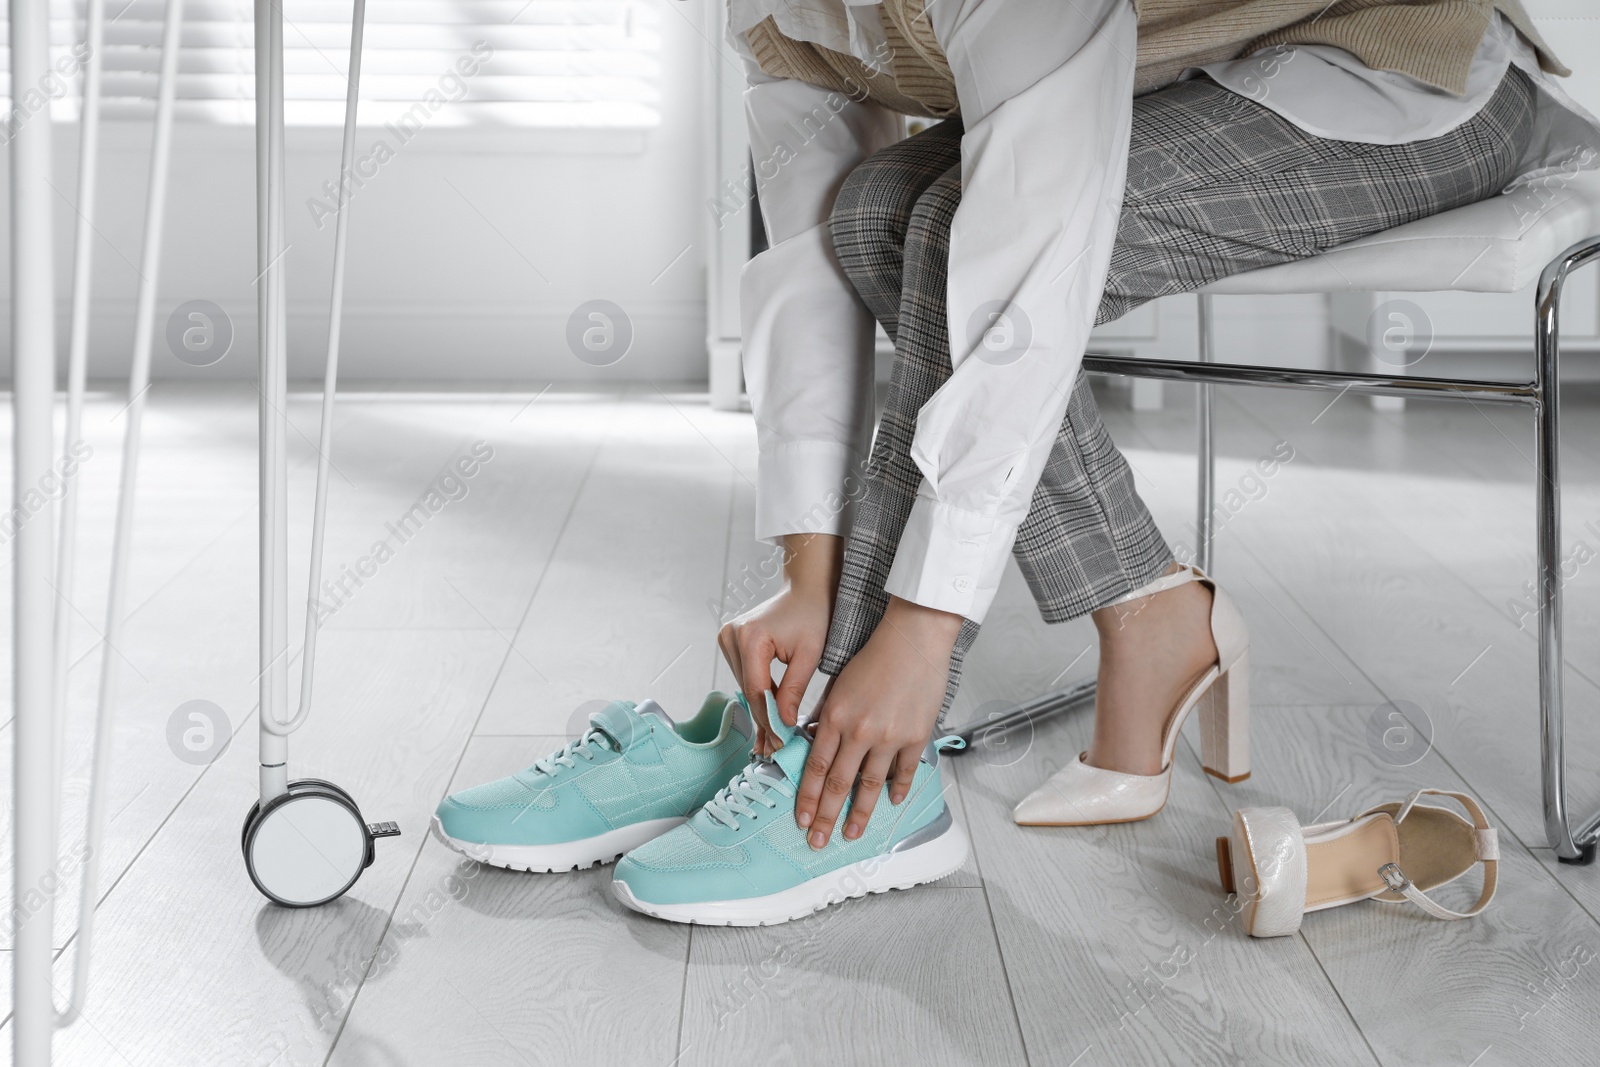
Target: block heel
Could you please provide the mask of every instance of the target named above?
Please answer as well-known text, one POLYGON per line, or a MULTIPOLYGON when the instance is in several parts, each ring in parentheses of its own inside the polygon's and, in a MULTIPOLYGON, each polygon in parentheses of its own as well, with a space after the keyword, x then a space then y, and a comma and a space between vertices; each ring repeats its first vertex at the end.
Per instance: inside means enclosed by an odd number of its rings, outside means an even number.
POLYGON ((1202 697, 1197 710, 1200 722, 1202 766, 1206 773, 1231 784, 1250 778, 1249 716, 1249 660, 1247 651, 1221 674, 1202 697))

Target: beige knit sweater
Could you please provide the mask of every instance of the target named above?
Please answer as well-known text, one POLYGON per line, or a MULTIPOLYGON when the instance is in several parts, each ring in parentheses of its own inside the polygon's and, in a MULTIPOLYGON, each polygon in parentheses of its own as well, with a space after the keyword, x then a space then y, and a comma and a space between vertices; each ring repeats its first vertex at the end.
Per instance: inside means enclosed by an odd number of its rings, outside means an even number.
MULTIPOLYGON (((1324 44, 1348 50, 1374 69, 1398 72, 1454 94, 1464 94, 1472 59, 1495 11, 1501 11, 1537 49, 1543 69, 1555 75, 1569 74, 1535 30, 1520 0, 1338 0, 1330 5, 1327 0, 1135 0, 1139 11, 1136 93, 1145 93, 1172 83, 1185 68, 1245 56, 1265 47, 1284 44, 1324 44)), ((761 69, 771 76, 793 78, 876 102, 905 114, 944 118, 958 112, 954 79, 924 11, 926 0, 882 0, 882 24, 892 54, 887 74, 874 72, 852 56, 784 37, 770 17, 745 32, 761 69)))

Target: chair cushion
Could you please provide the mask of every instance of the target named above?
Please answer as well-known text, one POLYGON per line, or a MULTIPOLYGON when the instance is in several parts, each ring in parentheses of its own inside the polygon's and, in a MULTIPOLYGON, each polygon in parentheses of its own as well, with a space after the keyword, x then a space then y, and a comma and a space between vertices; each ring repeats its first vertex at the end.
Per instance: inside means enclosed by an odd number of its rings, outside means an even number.
POLYGON ((1315 257, 1232 276, 1204 288, 1203 292, 1218 294, 1274 294, 1367 291, 1430 292, 1434 291, 1517 292, 1533 283, 1551 260, 1575 243, 1600 234, 1600 172, 1585 171, 1575 175, 1558 174, 1488 200, 1423 219, 1346 244, 1315 257))

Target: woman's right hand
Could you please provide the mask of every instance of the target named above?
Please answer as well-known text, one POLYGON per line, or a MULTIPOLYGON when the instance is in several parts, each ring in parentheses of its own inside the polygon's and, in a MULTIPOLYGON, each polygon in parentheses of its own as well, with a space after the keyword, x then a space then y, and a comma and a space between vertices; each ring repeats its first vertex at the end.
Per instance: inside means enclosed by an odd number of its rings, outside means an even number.
POLYGON ((757 755, 768 757, 782 745, 768 723, 765 693, 773 689, 772 662, 778 659, 786 667, 775 693, 779 715, 786 726, 796 726, 802 697, 821 660, 829 628, 842 557, 843 538, 820 534, 785 537, 785 587, 780 593, 723 626, 718 636, 719 646, 748 702, 759 733, 754 746, 757 755))

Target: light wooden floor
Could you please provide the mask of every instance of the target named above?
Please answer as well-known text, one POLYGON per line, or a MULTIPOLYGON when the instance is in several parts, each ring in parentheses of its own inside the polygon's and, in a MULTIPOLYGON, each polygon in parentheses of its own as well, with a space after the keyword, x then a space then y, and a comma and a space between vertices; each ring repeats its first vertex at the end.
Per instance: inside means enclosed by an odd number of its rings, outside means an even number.
MULTIPOLYGON (((1222 391, 1219 500, 1236 511, 1219 536, 1216 568, 1253 625, 1256 776, 1233 788, 1201 776, 1192 744, 1181 745, 1172 803, 1151 823, 1080 831, 1017 829, 1009 807, 1088 741, 1088 716, 1068 716, 952 762, 953 797, 976 845, 967 869, 938 886, 858 902, 773 930, 690 929, 640 918, 612 901, 605 871, 539 877, 470 867, 424 834, 440 795, 521 767, 562 740, 595 697, 651 695, 680 710, 726 679, 711 642, 719 612, 765 595, 752 536, 753 431, 748 416, 710 413, 701 396, 664 387, 487 394, 350 391, 340 402, 328 569, 355 563, 455 458, 482 440, 494 458, 336 613, 322 636, 315 714, 290 751, 295 774, 331 778, 353 791, 368 815, 403 827, 346 899, 309 912, 267 907, 246 879, 236 842, 254 788, 255 480, 253 390, 163 385, 152 393, 124 671, 92 999, 84 1019, 56 1039, 58 1063, 98 1065, 899 1064, 1588 1064, 1600 998, 1600 869, 1559 866, 1544 845, 1538 798, 1534 644, 1515 612, 1531 573, 1532 432, 1522 412, 1427 407, 1381 416, 1357 399, 1222 391), (1216 883, 1212 844, 1234 806, 1285 803, 1306 819, 1349 815, 1422 784, 1476 792, 1503 830, 1501 896, 1483 919, 1450 925, 1375 904, 1314 915, 1297 936, 1261 942, 1243 936, 1216 883), (194 698, 221 705, 237 734, 208 767, 181 762, 167 746, 168 717, 194 698), (1385 747, 1391 701, 1425 724, 1432 746, 1385 747), (1268 479, 1248 475, 1282 441, 1294 456, 1268 479)), ((1567 685, 1577 808, 1600 795, 1600 397, 1574 392, 1567 417, 1567 524, 1572 563, 1567 685)), ((1089 673, 1095 660, 1086 626, 1042 626, 1013 571, 973 656, 956 717, 965 720, 1089 673)), ((91 406, 85 544, 69 741, 65 852, 80 832, 121 401, 107 394, 91 406)), ((1192 418, 1187 397, 1136 417, 1112 388, 1105 412, 1170 540, 1192 542, 1192 418)), ((313 451, 296 440, 294 573, 303 573, 313 451)), ((75 923, 59 915, 57 989, 68 985, 75 923)), ((315 396, 292 401, 297 428, 315 434, 315 396)), ((0 733, 0 777, 10 778, 9 710, 0 733)))

